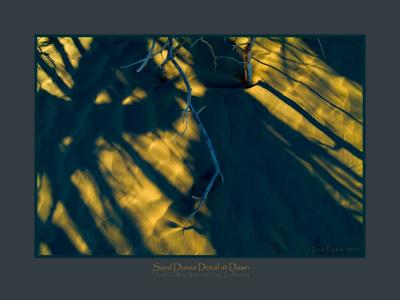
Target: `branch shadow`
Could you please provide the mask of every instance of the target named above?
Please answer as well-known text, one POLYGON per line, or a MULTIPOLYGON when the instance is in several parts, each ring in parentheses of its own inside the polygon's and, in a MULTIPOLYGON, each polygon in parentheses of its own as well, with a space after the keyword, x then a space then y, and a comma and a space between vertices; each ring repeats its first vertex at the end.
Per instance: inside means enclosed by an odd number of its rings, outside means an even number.
MULTIPOLYGON (((128 156, 160 190, 162 194, 173 200, 185 198, 184 194, 175 187, 121 137, 125 133, 136 136, 160 130, 174 130, 172 125, 180 116, 180 109, 173 96, 171 83, 163 84, 153 63, 139 75, 135 70, 123 71, 124 80, 115 75, 119 68, 128 59, 135 59, 141 55, 146 43, 146 38, 119 39, 115 38, 108 39, 101 37, 94 40, 90 50, 85 50, 76 37, 73 42, 83 56, 79 63, 79 68, 75 70, 68 69, 73 66, 66 62, 68 57, 56 37, 55 48, 59 51, 64 63, 75 83, 73 88, 69 89, 55 71, 38 55, 37 62, 57 86, 66 94, 71 96, 71 101, 66 101, 43 90, 39 91, 36 96, 36 171, 39 176, 46 174, 51 184, 53 200, 61 202, 76 225, 78 232, 94 255, 104 255, 117 254, 115 248, 99 229, 99 225, 78 190, 71 182, 71 178, 76 171, 85 171, 92 176, 101 196, 101 200, 109 199, 112 207, 106 211, 108 220, 119 219, 117 226, 122 229, 123 235, 132 246, 135 255, 146 256, 152 255, 145 243, 143 235, 135 221, 115 199, 115 193, 120 192, 105 179, 106 174, 101 168, 101 164, 98 159, 99 149, 97 141, 100 136, 110 145, 117 145, 122 157, 128 156), (165 102, 161 107, 168 107, 168 117, 149 120, 149 111, 158 97, 165 102), (147 97, 124 107, 123 100, 137 87, 143 89, 147 97), (96 95, 103 89, 110 95, 111 101, 102 105, 95 105, 96 95), (72 137, 73 143, 66 150, 61 147, 65 137, 72 137), (110 215, 110 210, 116 212, 117 217, 110 215), (129 57, 132 53, 137 54, 134 58, 129 57)), ((59 234, 62 230, 54 224, 53 216, 58 202, 52 204, 47 221, 37 221, 37 247, 42 240, 48 245, 54 255, 78 255, 77 249, 72 251, 72 245, 66 234, 59 234)), ((187 214, 191 207, 187 204, 174 207, 187 214)))

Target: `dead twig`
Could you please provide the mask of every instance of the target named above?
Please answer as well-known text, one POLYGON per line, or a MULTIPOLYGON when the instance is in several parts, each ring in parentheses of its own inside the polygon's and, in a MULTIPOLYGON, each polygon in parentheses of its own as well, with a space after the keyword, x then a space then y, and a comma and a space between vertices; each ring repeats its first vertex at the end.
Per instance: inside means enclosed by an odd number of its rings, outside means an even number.
POLYGON ((324 50, 322 46, 322 44, 319 37, 317 37, 318 42, 323 55, 324 59, 326 59, 326 56, 324 50))
POLYGON ((150 59, 154 56, 153 52, 156 44, 156 40, 154 39, 153 39, 152 44, 147 56, 144 60, 140 66, 137 70, 138 73, 141 72, 141 71, 147 64, 150 59))
POLYGON ((200 41, 208 46, 211 52, 213 59, 214 67, 216 71, 217 67, 217 58, 215 54, 214 50, 211 44, 202 37, 200 38, 198 38, 191 46, 192 49, 197 43, 198 42, 200 41))
MULTIPOLYGON (((205 202, 212 187, 217 177, 220 176, 223 184, 224 178, 213 145, 206 129, 201 121, 199 114, 207 107, 205 106, 196 111, 191 101, 192 91, 190 83, 185 73, 174 57, 175 51, 184 43, 180 43, 177 47, 173 48, 173 38, 168 37, 168 41, 158 52, 154 53, 155 43, 154 39, 146 57, 146 58, 125 66, 120 67, 123 68, 127 68, 137 64, 141 64, 137 71, 140 72, 151 58, 160 53, 166 48, 168 47, 168 54, 160 66, 164 73, 164 67, 170 60, 183 80, 186 88, 187 97, 186 98, 186 105, 183 112, 183 120, 185 123, 185 128, 182 134, 184 134, 188 126, 189 117, 189 113, 193 114, 194 119, 198 126, 204 138, 214 166, 214 173, 201 196, 192 196, 192 198, 199 201, 197 206, 186 220, 182 228, 185 230, 187 224, 196 214, 205 202)), ((215 61, 217 59, 214 52, 210 44, 204 40, 202 41, 209 45, 215 61)), ((202 40, 202 37, 192 44, 192 48, 199 40, 202 40)))
POLYGON ((214 58, 219 59, 228 59, 236 62, 240 64, 244 64, 245 62, 237 60, 237 59, 231 57, 225 56, 217 56, 214 58))
POLYGON ((212 143, 207 131, 202 122, 199 116, 200 112, 204 109, 204 107, 197 111, 194 107, 191 100, 191 95, 192 91, 191 86, 188 79, 186 75, 180 66, 174 58, 172 45, 173 41, 171 37, 168 38, 169 47, 168 54, 169 59, 177 70, 182 78, 185 84, 187 93, 187 101, 185 111, 186 124, 188 123, 189 111, 191 112, 194 117, 194 119, 199 127, 201 132, 204 137, 212 160, 214 165, 214 173, 202 195, 200 197, 192 196, 193 200, 194 199, 200 200, 197 207, 186 220, 182 228, 185 229, 187 224, 196 214, 202 206, 206 200, 209 193, 217 177, 220 176, 223 183, 224 182, 224 178, 212 143))

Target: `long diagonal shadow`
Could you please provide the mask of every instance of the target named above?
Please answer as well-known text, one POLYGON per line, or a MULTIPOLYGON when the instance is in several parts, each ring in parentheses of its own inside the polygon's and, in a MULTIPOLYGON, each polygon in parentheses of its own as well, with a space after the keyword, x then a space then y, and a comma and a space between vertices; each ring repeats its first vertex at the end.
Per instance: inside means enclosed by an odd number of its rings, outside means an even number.
POLYGON ((300 84, 309 90, 316 95, 322 100, 329 104, 331 106, 338 110, 342 113, 356 122, 360 124, 361 124, 360 120, 359 120, 352 115, 352 114, 333 103, 324 97, 317 91, 308 85, 301 81, 294 78, 290 76, 284 71, 283 71, 276 67, 267 63, 263 62, 257 58, 256 57, 252 57, 255 61, 261 64, 269 67, 277 71, 292 81, 300 84))
MULTIPOLYGON (((204 124, 208 128, 226 177, 225 183, 214 188, 207 201, 211 217, 197 216, 198 228, 208 228, 211 241, 219 255, 239 255, 245 253, 249 255, 293 255, 302 249, 317 246, 335 245, 342 246, 355 246, 361 251, 363 226, 352 216, 357 213, 345 208, 336 201, 322 182, 327 182, 345 198, 352 198, 359 202, 363 200, 347 186, 340 182, 317 162, 315 156, 344 171, 357 181, 362 182, 362 177, 329 153, 318 144, 309 140, 278 119, 255 99, 241 89, 214 89, 212 85, 204 84, 208 88, 200 103, 208 107, 202 116, 204 124), (265 128, 265 122, 287 140, 287 144, 283 142, 265 128), (224 126, 230 127, 229 135, 221 138, 224 126), (309 163, 315 173, 311 173, 299 160, 309 163), (220 116, 229 115, 228 120, 220 116), (257 182, 264 179, 264 185, 257 182), (220 123, 229 121, 228 125, 220 123)), ((266 83, 257 83, 302 114, 310 123, 335 141, 337 148, 346 148, 356 156, 362 158, 362 152, 336 135, 333 131, 321 124, 298 104, 266 83)), ((202 54, 192 50, 194 71, 201 82, 210 82, 201 66, 202 54)), ((349 180, 349 187, 354 184, 349 180)), ((199 101, 194 97, 193 102, 199 101)), ((194 169, 195 174, 200 170, 194 169)))
POLYGON ((328 127, 323 125, 297 103, 274 88, 270 85, 262 81, 258 81, 258 85, 264 88, 293 108, 301 114, 312 124, 324 133, 335 142, 338 147, 347 149, 349 151, 354 155, 360 159, 363 159, 363 152, 350 143, 346 141, 338 136, 328 127))
MULTIPOLYGON (((42 67, 57 86, 62 88, 66 95, 72 95, 72 102, 67 102, 43 91, 37 93, 37 101, 39 101, 37 137, 41 136, 39 147, 36 152, 37 158, 37 174, 47 174, 53 187, 53 199, 61 201, 72 219, 78 227, 78 231, 95 254, 111 254, 114 250, 112 246, 97 228, 94 233, 89 234, 86 229, 96 227, 96 222, 81 198, 77 189, 71 184, 70 179, 75 170, 86 170, 92 175, 101 194, 110 200, 114 209, 122 221, 121 227, 125 236, 133 246, 136 255, 146 256, 150 254, 133 219, 128 217, 124 211, 120 208, 113 194, 113 190, 106 181, 103 173, 99 169, 96 153, 96 139, 101 136, 111 144, 119 145, 123 151, 120 155, 129 155, 132 160, 159 189, 167 197, 175 202, 179 202, 186 197, 149 163, 142 158, 121 136, 123 130, 135 132, 138 128, 129 112, 142 109, 149 99, 144 99, 139 103, 123 108, 128 113, 119 113, 123 120, 121 126, 114 124, 113 113, 120 111, 121 100, 128 94, 115 94, 113 88, 109 90, 115 104, 103 106, 96 106, 93 102, 93 96, 109 82, 116 86, 107 68, 103 73, 96 74, 97 78, 95 82, 81 84, 86 77, 84 73, 89 68, 93 60, 98 60, 97 51, 106 49, 100 40, 100 46, 95 46, 89 51, 80 50, 84 55, 77 70, 71 75, 76 83, 72 92, 54 70, 46 64, 40 56, 36 57, 38 64, 42 67), (75 139, 68 151, 64 152, 60 151, 60 144, 65 136, 71 136, 75 139), (46 112, 47 106, 54 114, 46 112)), ((57 240, 48 239, 45 235, 54 236, 54 230, 60 231, 52 223, 56 205, 52 205, 47 222, 38 225, 38 240, 47 241, 55 254, 73 254, 77 251, 70 251, 72 246, 63 248, 66 236, 61 234, 57 240)), ((172 130, 172 124, 180 114, 177 103, 175 103, 175 112, 161 122, 158 129, 167 130, 172 130)), ((128 70, 133 90, 136 77, 140 83, 143 76, 154 76, 150 71, 139 75, 135 72, 128 70)), ((188 202, 184 201, 173 208, 186 214, 190 207, 188 202)), ((118 55, 118 50, 116 54, 110 53, 104 64, 117 64, 114 56, 118 55)), ((154 130, 158 128, 142 126, 141 130, 154 130)), ((67 56, 65 52, 61 57, 67 61, 67 56)), ((59 51, 62 44, 56 42, 59 51)), ((65 66, 71 65, 64 61, 65 66)), ((154 92, 146 91, 149 95, 154 92)))

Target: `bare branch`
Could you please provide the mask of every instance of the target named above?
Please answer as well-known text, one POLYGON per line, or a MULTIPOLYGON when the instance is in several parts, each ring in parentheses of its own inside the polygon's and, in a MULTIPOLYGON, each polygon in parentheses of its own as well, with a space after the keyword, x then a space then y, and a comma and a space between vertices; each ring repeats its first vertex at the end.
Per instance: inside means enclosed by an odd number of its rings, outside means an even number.
MULTIPOLYGON (((168 36, 168 41, 159 52, 153 53, 155 46, 155 41, 154 39, 152 45, 145 59, 120 68, 126 68, 136 64, 143 63, 136 72, 140 72, 146 65, 149 60, 167 47, 168 47, 168 55, 160 66, 163 71, 166 64, 171 61, 174 66, 183 80, 186 88, 187 97, 186 98, 186 106, 183 112, 183 120, 185 123, 185 128, 183 132, 184 133, 188 126, 189 116, 189 112, 191 112, 201 132, 204 137, 215 169, 212 177, 206 187, 201 197, 193 196, 191 197, 199 201, 198 205, 186 220, 183 226, 183 230, 185 230, 187 224, 196 214, 206 200, 211 189, 217 177, 220 176, 223 184, 224 179, 214 148, 206 129, 201 121, 199 114, 204 110, 206 106, 203 107, 197 111, 192 104, 191 98, 192 94, 191 86, 188 78, 181 67, 177 62, 174 56, 174 52, 180 47, 182 43, 175 48, 173 48, 173 39, 168 36)), ((201 38, 201 40, 210 46, 215 62, 216 58, 212 46, 201 38)))
POLYGON ((201 41, 206 44, 209 48, 213 57, 213 61, 215 69, 217 68, 217 61, 215 53, 212 46, 209 42, 202 38, 201 37, 201 41))
MULTIPOLYGON (((204 108, 198 111, 193 107, 191 100, 191 93, 192 91, 191 86, 187 77, 180 66, 175 59, 173 55, 173 49, 172 47, 173 41, 171 37, 168 38, 169 46, 168 55, 169 59, 173 64, 178 71, 184 82, 186 87, 187 95, 187 105, 184 111, 186 114, 185 119, 188 118, 188 114, 189 110, 190 110, 205 139, 209 152, 215 168, 214 173, 205 190, 204 191, 202 196, 198 197, 194 196, 195 199, 200 199, 199 205, 197 207, 187 219, 182 228, 185 229, 187 224, 195 215, 199 210, 203 204, 206 200, 209 193, 217 177, 221 175, 222 182, 224 181, 219 162, 216 155, 213 145, 210 139, 206 129, 200 119, 199 114, 204 108)), ((186 123, 187 125, 188 119, 186 119, 186 123)))
POLYGON ((192 49, 197 43, 198 42, 200 41, 207 45, 209 48, 213 57, 213 61, 215 69, 217 68, 217 59, 213 48, 211 44, 202 37, 200 38, 198 38, 191 46, 192 49))
POLYGON ((187 93, 187 103, 186 107, 183 112, 184 116, 184 120, 186 124, 185 127, 185 132, 187 127, 189 115, 188 113, 191 108, 191 87, 189 82, 185 74, 182 69, 176 61, 173 54, 173 40, 169 36, 168 41, 168 60, 172 62, 175 67, 178 71, 180 75, 183 79, 186 87, 187 93))

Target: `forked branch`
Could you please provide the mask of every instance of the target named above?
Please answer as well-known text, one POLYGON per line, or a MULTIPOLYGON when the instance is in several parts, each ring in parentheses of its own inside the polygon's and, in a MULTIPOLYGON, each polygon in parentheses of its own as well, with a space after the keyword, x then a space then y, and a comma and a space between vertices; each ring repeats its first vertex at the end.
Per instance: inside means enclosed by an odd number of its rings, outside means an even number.
POLYGON ((187 101, 186 106, 184 110, 184 115, 186 124, 187 124, 189 115, 188 116, 189 110, 192 114, 196 122, 199 127, 201 132, 204 137, 212 160, 214 165, 214 173, 204 191, 202 195, 198 197, 193 195, 192 198, 199 201, 198 206, 186 220, 182 228, 185 229, 188 222, 194 217, 206 200, 209 193, 217 177, 221 176, 222 183, 224 181, 219 162, 216 155, 213 145, 206 129, 201 121, 199 116, 200 112, 204 109, 204 107, 198 111, 194 107, 191 100, 191 95, 192 91, 191 86, 188 79, 186 75, 180 66, 175 59, 173 53, 172 42, 173 42, 171 37, 169 37, 168 40, 169 45, 168 50, 168 55, 169 59, 177 70, 182 78, 186 87, 187 95, 187 101))
POLYGON ((161 49, 156 52, 154 52, 154 49, 156 45, 156 41, 157 40, 153 39, 152 44, 150 48, 146 57, 138 61, 119 67, 125 69, 125 68, 129 68, 135 65, 140 64, 141 64, 137 70, 138 73, 142 71, 145 66, 147 65, 148 61, 157 55, 162 53, 162 52, 167 46, 167 44, 164 45, 161 49))

